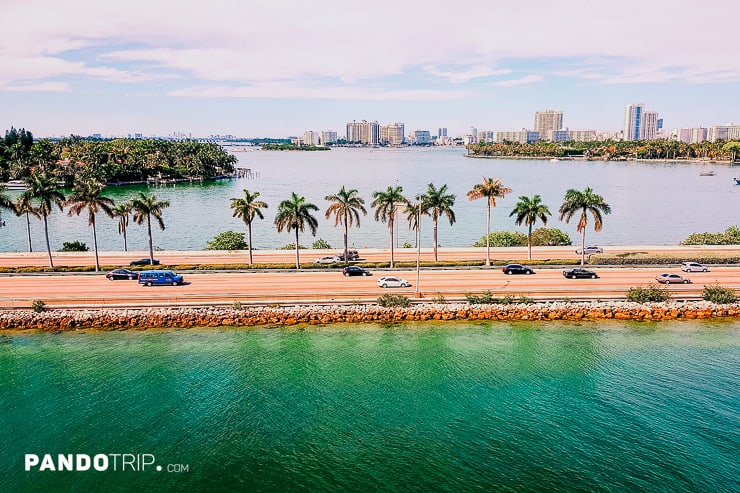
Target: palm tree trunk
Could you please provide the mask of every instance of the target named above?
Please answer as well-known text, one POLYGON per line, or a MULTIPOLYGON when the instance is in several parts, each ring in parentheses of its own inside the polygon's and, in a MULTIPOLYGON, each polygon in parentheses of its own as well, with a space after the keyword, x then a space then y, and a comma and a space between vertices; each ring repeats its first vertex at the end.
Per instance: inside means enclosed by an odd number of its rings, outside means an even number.
POLYGON ((150 215, 147 215, 148 240, 149 246, 150 265, 154 266, 153 248, 153 244, 151 228, 151 224, 150 215))
POLYGON ((46 243, 50 267, 52 268, 54 267, 53 262, 50 245, 48 229, 48 224, 47 217, 44 213, 43 217, 45 236, 46 243))
POLYGON ((489 200, 487 207, 487 222, 486 245, 486 267, 490 267, 491 263, 490 258, 490 217, 491 211, 490 202, 489 200))
POLYGON ((31 238, 30 221, 30 215, 27 211, 26 214, 27 226, 28 246, 29 252, 32 252, 32 242, 31 238))
POLYGON ((391 212, 391 215, 389 220, 390 240, 390 268, 393 268, 394 264, 394 251, 393 247, 394 241, 393 227, 394 221, 394 212, 391 212))
POLYGON ((530 222, 528 229, 528 260, 531 261, 532 259, 532 225, 530 222))
POLYGON ((433 221, 434 225, 433 230, 434 252, 434 260, 437 261, 438 259, 438 243, 437 239, 438 227, 438 221, 435 217, 433 221))
POLYGON ((122 225, 122 231, 124 243, 124 250, 126 253, 127 249, 127 236, 126 227, 125 223, 123 224, 122 225))
POLYGON ((350 264, 349 263, 348 252, 348 234, 347 211, 345 211, 344 214, 344 225, 343 223, 344 229, 344 260, 346 265, 350 264))
POLYGON ((252 237, 251 222, 247 224, 248 230, 248 241, 249 259, 249 263, 250 267, 253 262, 252 251, 252 237))
POLYGON ((584 227, 581 233, 582 234, 581 249, 581 266, 585 265, 585 227, 584 227))
POLYGON ((295 232, 295 239, 296 259, 296 269, 300 269, 299 250, 299 241, 298 230, 296 227, 295 232))
POLYGON ((91 224, 93 232, 93 243, 95 259, 95 272, 99 272, 100 268, 98 252, 97 244, 97 240, 95 220, 95 216, 91 214, 91 224))

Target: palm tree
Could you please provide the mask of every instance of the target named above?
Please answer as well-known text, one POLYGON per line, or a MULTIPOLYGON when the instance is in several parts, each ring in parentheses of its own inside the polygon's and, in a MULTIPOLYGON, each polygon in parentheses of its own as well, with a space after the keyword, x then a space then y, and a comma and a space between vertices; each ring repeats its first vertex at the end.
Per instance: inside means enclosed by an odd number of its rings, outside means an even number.
POLYGON ((46 243, 50 267, 54 268, 51 252, 48 229, 48 216, 52 213, 54 206, 58 207, 61 212, 64 206, 65 198, 64 194, 59 191, 59 186, 56 180, 46 173, 40 172, 31 175, 27 180, 28 190, 28 198, 38 200, 39 204, 36 209, 43 220, 46 243))
POLYGON ((132 202, 125 202, 119 204, 112 209, 112 217, 118 218, 118 231, 123 237, 124 247, 124 251, 127 251, 127 229, 129 222, 129 217, 132 211, 132 202))
MULTIPOLYGON (((409 230, 416 231, 419 226, 420 217, 422 213, 426 214, 427 210, 423 210, 422 205, 421 198, 419 197, 420 200, 412 203, 410 202, 405 205, 404 212, 407 216, 407 218, 409 225, 409 230)), ((419 245, 415 244, 414 246, 415 248, 419 245)), ((415 239, 419 237, 415 235, 415 239)))
POLYGON ((483 197, 487 198, 487 222, 486 245, 486 266, 490 266, 490 226, 491 206, 496 206, 496 198, 504 198, 506 194, 512 191, 510 188, 503 186, 501 178, 496 179, 484 177, 482 183, 476 184, 467 194, 468 199, 472 201, 483 197))
POLYGON ((28 246, 29 252, 32 252, 32 244, 30 224, 30 215, 40 219, 40 214, 37 208, 33 207, 32 198, 27 189, 21 195, 15 205, 15 214, 20 216, 25 214, 26 218, 27 234, 28 246))
POLYGON ((438 190, 433 183, 430 183, 426 192, 422 198, 421 202, 422 206, 422 212, 429 214, 433 221, 434 261, 438 261, 438 219, 443 215, 447 216, 451 226, 455 222, 456 218, 452 208, 457 197, 453 194, 447 194, 447 184, 442 185, 438 190))
POLYGON ((155 194, 148 195, 140 191, 138 198, 133 199, 131 203, 134 213, 133 218, 136 223, 140 225, 146 221, 147 226, 150 264, 154 265, 153 247, 151 225, 151 220, 152 216, 156 219, 161 230, 165 230, 165 226, 161 216, 164 208, 171 206, 168 200, 159 201, 155 194))
POLYGON ((310 212, 320 210, 315 204, 305 202, 305 197, 298 197, 293 191, 291 198, 281 202, 278 207, 278 212, 274 220, 278 233, 285 229, 289 232, 295 229, 296 268, 300 269, 299 252, 299 237, 298 233, 304 231, 306 226, 308 226, 313 236, 315 236, 318 224, 317 220, 310 212))
POLYGON ((568 189, 565 195, 564 201, 559 210, 560 214, 559 219, 568 223, 575 213, 581 212, 576 230, 581 233, 582 237, 581 246, 581 265, 585 265, 585 235, 588 217, 587 213, 590 212, 594 219, 594 230, 597 232, 601 230, 603 225, 602 214, 609 214, 611 210, 610 206, 605 202, 602 196, 593 193, 592 188, 586 188, 583 192, 573 189, 568 189))
POLYGON ((386 191, 377 191, 373 193, 374 201, 370 204, 375 210, 374 217, 376 221, 388 222, 390 237, 390 268, 393 268, 394 260, 394 238, 393 229, 397 204, 398 205, 410 203, 402 194, 403 188, 400 186, 393 187, 389 186, 386 191))
POLYGON ((79 216, 84 209, 88 209, 88 225, 92 227, 93 235, 93 246, 95 257, 95 269, 97 273, 100 269, 97 245, 96 224, 96 213, 102 212, 111 217, 113 217, 112 207, 115 205, 113 200, 107 197, 101 196, 105 186, 93 181, 86 181, 78 184, 73 190, 72 194, 66 202, 70 207, 68 213, 69 217, 74 214, 79 216))
POLYGON ((327 220, 333 214, 335 218, 335 227, 340 224, 343 224, 344 254, 344 259, 347 264, 349 260, 348 249, 348 229, 356 221, 358 228, 360 225, 360 219, 359 212, 366 216, 367 212, 364 205, 364 199, 358 196, 358 191, 355 189, 346 190, 343 185, 338 194, 326 195, 325 200, 333 202, 327 209, 325 216, 327 220))
POLYGON ((541 195, 534 195, 531 199, 526 196, 520 196, 519 200, 515 206, 514 210, 510 213, 510 217, 516 215, 515 225, 520 225, 523 223, 528 226, 528 259, 532 260, 532 228, 538 219, 542 221, 543 225, 547 225, 547 216, 552 214, 547 205, 541 204, 541 195))
POLYGON ((230 207, 234 210, 232 217, 237 217, 241 218, 247 227, 248 233, 249 265, 253 264, 252 247, 252 222, 256 216, 260 219, 264 219, 261 209, 269 206, 263 201, 257 200, 260 195, 259 191, 253 193, 243 188, 244 198, 231 198, 231 203, 230 207))

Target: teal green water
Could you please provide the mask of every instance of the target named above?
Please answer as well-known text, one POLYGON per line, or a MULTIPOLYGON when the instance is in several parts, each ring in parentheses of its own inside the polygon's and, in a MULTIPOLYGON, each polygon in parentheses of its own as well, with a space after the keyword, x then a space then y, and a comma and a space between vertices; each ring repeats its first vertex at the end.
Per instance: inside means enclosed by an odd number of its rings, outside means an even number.
POLYGON ((0 491, 599 491, 740 492, 740 322, 690 322, 665 324, 626 323, 596 324, 417 324, 386 326, 335 326, 302 330, 259 329, 0 335, 0 491), (153 454, 164 470, 85 472, 24 471, 24 454, 153 454), (187 465, 187 472, 167 472, 167 465, 187 465))

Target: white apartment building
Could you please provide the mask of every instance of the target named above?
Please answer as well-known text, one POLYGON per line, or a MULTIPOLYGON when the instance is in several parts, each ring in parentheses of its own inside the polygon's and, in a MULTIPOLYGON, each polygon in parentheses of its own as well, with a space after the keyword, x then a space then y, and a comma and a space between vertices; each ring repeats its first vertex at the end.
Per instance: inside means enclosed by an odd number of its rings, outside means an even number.
POLYGON ((547 138, 549 132, 559 130, 563 128, 563 112, 556 110, 547 110, 545 111, 539 111, 535 113, 534 125, 533 130, 540 133, 541 138, 547 138))
POLYGON ((535 142, 540 140, 540 136, 538 132, 522 129, 519 131, 496 131, 496 143, 504 143, 505 141, 523 143, 535 142))
POLYGON ((322 145, 335 144, 338 140, 338 136, 337 132, 333 131, 322 131, 320 139, 322 145))
POLYGON ((495 141, 495 132, 493 131, 479 131, 477 136, 478 142, 483 141, 487 143, 490 143, 495 141))
POLYGON ((380 126, 380 142, 382 145, 399 146, 405 142, 404 135, 404 124, 399 122, 387 125, 380 126))
POLYGON ((346 139, 348 143, 360 143, 366 145, 375 145, 379 144, 380 138, 380 128, 377 121, 371 122, 364 120, 360 122, 354 121, 346 124, 346 139))
POLYGON ((318 132, 312 131, 307 131, 303 133, 302 139, 303 145, 307 145, 316 146, 320 145, 320 136, 318 132))
POLYGON ((699 127, 693 128, 686 127, 673 130, 672 135, 674 135, 676 140, 687 143, 700 143, 706 141, 708 132, 706 128, 699 127))
POLYGON ((719 140, 740 140, 740 125, 726 124, 727 125, 716 126, 712 126, 707 129, 707 140, 713 143, 719 140))
POLYGON ((658 136, 658 127, 659 120, 657 112, 651 112, 645 111, 643 103, 630 104, 625 106, 623 128, 623 138, 625 141, 646 140, 655 140, 658 136))
POLYGON ((430 131, 426 130, 415 130, 412 135, 413 144, 418 145, 427 145, 431 143, 431 136, 430 131))

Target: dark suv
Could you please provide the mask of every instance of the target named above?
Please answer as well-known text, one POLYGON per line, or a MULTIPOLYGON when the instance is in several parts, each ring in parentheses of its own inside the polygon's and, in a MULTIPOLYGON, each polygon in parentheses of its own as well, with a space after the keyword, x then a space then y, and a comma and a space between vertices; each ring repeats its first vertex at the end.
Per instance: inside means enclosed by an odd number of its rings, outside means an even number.
MULTIPOLYGON (((349 261, 358 260, 359 258, 359 254, 357 250, 348 250, 347 260, 349 261)), ((345 261, 344 254, 343 250, 336 256, 338 257, 340 261, 345 261)))
POLYGON ((343 268, 343 276, 369 276, 372 274, 365 269, 357 266, 350 266, 343 268))
POLYGON ((526 275, 534 274, 534 271, 530 267, 517 264, 508 264, 503 267, 502 270, 503 273, 508 275, 515 274, 528 274, 526 275))

